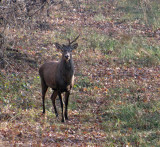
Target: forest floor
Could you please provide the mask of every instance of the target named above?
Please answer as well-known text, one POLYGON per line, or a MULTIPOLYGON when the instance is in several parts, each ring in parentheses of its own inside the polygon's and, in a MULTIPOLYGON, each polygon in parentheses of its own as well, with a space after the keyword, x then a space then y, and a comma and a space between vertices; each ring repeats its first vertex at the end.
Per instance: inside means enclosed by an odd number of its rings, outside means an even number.
MULTIPOLYGON (((112 5, 106 1, 99 2, 93 1, 87 2, 82 0, 80 7, 75 7, 69 3, 62 7, 61 4, 54 5, 50 11, 50 15, 48 18, 44 8, 43 16, 39 18, 32 18, 33 23, 32 27, 27 29, 12 27, 6 29, 5 34, 11 42, 14 42, 11 47, 6 50, 5 63, 5 68, 2 68, 0 74, 0 146, 156 146, 160 146, 160 15, 157 2, 153 1, 150 5, 155 8, 150 10, 154 16, 148 16, 147 20, 142 7, 134 3, 130 4, 130 1, 113 3, 112 5), (57 60, 61 57, 61 53, 57 51, 54 45, 55 42, 66 43, 68 38, 74 39, 79 34, 81 35, 78 40, 79 48, 73 52, 73 58, 75 66, 75 84, 71 93, 69 103, 69 120, 61 123, 61 115, 56 119, 50 98, 52 91, 48 90, 46 97, 46 114, 42 115, 42 104, 40 78, 38 72, 40 65, 51 60, 57 60)), ((60 113, 60 108, 59 99, 57 99, 56 104, 60 113)))

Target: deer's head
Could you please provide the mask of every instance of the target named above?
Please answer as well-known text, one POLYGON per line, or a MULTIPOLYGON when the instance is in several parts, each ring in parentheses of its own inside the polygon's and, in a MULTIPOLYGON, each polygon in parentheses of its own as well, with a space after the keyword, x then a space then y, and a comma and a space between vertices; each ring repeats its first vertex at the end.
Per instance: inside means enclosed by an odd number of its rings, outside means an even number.
POLYGON ((72 57, 72 50, 76 49, 78 47, 78 43, 74 43, 79 37, 81 35, 78 36, 72 41, 71 42, 69 38, 68 41, 69 43, 66 45, 62 44, 62 45, 58 43, 55 43, 56 48, 59 50, 61 50, 62 54, 62 58, 66 61, 69 61, 72 57))

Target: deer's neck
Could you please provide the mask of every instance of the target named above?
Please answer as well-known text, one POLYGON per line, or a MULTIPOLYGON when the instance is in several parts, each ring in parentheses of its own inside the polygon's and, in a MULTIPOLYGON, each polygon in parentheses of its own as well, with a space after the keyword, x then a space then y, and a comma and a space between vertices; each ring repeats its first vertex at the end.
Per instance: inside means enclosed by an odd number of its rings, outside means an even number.
POLYGON ((67 76, 68 75, 69 76, 73 76, 74 71, 74 67, 72 58, 68 61, 62 59, 60 63, 61 71, 62 75, 67 76))

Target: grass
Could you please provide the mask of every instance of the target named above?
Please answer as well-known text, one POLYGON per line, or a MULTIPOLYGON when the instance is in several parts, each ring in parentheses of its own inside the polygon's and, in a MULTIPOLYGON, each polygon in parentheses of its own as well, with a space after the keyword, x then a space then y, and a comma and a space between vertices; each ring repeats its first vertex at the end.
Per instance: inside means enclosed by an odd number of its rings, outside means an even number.
POLYGON ((108 36, 100 34, 95 33, 91 35, 90 39, 89 43, 90 42, 89 46, 90 48, 95 50, 99 50, 109 59, 114 58, 112 57, 117 57, 119 61, 127 63, 132 62, 131 64, 135 66, 138 65, 143 66, 147 66, 158 65, 160 62, 160 57, 159 46, 155 44, 152 44, 148 39, 141 37, 133 37, 130 35, 125 35, 121 36, 121 39, 108 38, 108 36))
POLYGON ((124 2, 120 1, 118 2, 119 4, 119 8, 118 6, 117 11, 122 11, 126 13, 126 15, 122 15, 124 16, 121 18, 131 21, 139 20, 141 24, 151 25, 158 27, 160 22, 159 18, 157 17, 159 14, 159 4, 156 3, 156 1, 139 1, 137 0, 133 2, 133 1, 128 0, 126 1, 122 1, 124 2))
MULTIPOLYGON (((153 138, 149 140, 148 139, 151 134, 155 134, 157 134, 152 132, 158 131, 157 132, 158 134, 160 125, 158 119, 159 121, 159 114, 156 112, 152 112, 148 113, 144 111, 148 110, 149 112, 152 108, 152 106, 151 105, 149 109, 147 109, 147 106, 143 106, 144 108, 140 108, 142 107, 138 105, 140 104, 129 104, 126 106, 127 105, 123 105, 117 108, 116 107, 112 108, 112 111, 106 112, 107 113, 103 115, 103 119, 105 119, 105 123, 102 124, 104 125, 103 127, 107 130, 105 131, 110 133, 109 137, 114 131, 116 135, 117 133, 117 139, 116 143, 122 143, 126 145, 129 143, 131 145, 149 145, 156 143, 157 147, 159 144, 158 142, 159 138, 157 135, 154 136, 154 140, 153 138)), ((108 138, 108 141, 112 139, 110 138, 108 138)), ((152 104, 147 104, 150 105, 152 104)))
POLYGON ((80 7, 76 6, 77 10, 72 11, 72 2, 64 3, 64 7, 69 9, 52 10, 51 16, 53 20, 45 18, 51 30, 25 30, 25 36, 22 29, 14 32, 7 30, 7 34, 11 33, 10 36, 18 36, 15 40, 17 44, 16 48, 20 49, 22 53, 26 52, 28 56, 36 60, 38 66, 33 66, 23 61, 12 58, 7 59, 8 64, 5 70, 1 70, 0 75, 0 145, 15 145, 19 146, 23 143, 27 146, 31 145, 40 146, 44 145, 49 146, 141 146, 160 146, 160 121, 159 76, 160 50, 158 38, 153 36, 148 36, 147 32, 148 28, 152 34, 159 26, 159 17, 158 5, 156 1, 149 1, 146 7, 152 6, 151 13, 143 11, 147 8, 140 4, 138 0, 134 1, 127 0, 113 3, 111 7, 106 1, 102 1, 100 6, 96 1, 87 2, 82 0, 80 7), (73 54, 75 66, 75 84, 69 102, 69 121, 62 123, 60 121, 61 115, 60 103, 58 98, 56 102, 59 114, 58 118, 55 117, 50 98, 52 91, 48 90, 46 97, 46 114, 42 116, 42 106, 40 82, 40 78, 38 74, 38 67, 46 61, 54 59, 59 59, 60 55, 55 49, 53 45, 54 42, 67 43, 66 38, 75 38, 79 33, 81 35, 78 41, 79 47, 73 54))

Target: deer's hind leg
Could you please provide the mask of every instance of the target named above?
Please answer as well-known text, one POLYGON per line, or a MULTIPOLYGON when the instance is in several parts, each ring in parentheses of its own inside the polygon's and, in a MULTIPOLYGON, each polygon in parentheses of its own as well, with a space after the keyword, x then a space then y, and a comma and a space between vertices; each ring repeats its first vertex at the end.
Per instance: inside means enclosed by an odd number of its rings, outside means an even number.
POLYGON ((42 93, 42 97, 43 109, 43 113, 45 113, 45 95, 48 88, 48 87, 43 79, 41 79, 42 93))

